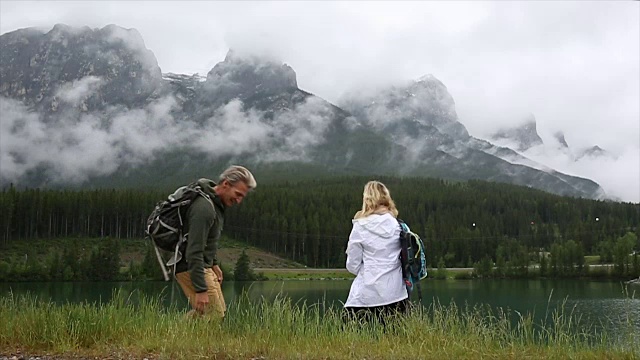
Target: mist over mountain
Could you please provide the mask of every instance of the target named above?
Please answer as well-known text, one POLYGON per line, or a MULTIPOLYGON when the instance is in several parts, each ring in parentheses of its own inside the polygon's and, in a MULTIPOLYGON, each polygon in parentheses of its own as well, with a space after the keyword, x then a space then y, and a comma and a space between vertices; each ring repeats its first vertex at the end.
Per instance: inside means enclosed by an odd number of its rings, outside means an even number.
MULTIPOLYGON (((35 186, 142 186, 176 185, 203 176, 212 177, 230 163, 247 164, 262 178, 280 179, 348 174, 429 176, 450 179, 479 179, 524 185, 563 195, 597 198, 605 197, 603 189, 594 181, 560 172, 529 157, 518 147, 514 149, 470 136, 457 116, 454 100, 443 83, 431 75, 406 83, 347 96, 336 105, 298 88, 295 70, 280 60, 232 51, 205 76, 162 73, 154 57, 137 31, 110 25, 101 29, 79 28, 57 25, 46 33, 33 29, 22 29, 0 36, 1 182, 35 186)), ((527 150, 538 146, 538 139, 519 137, 527 150)))
POLYGON ((636 168, 640 162, 640 154, 632 148, 618 155, 596 145, 585 147, 574 147, 566 140, 564 131, 558 130, 543 129, 545 133, 544 140, 538 132, 539 129, 534 116, 530 115, 525 122, 515 126, 503 128, 485 137, 496 144, 514 150, 519 155, 533 162, 524 162, 530 166, 544 170, 555 169, 564 173, 592 179, 603 185, 607 193, 607 198, 619 200, 631 193, 635 192, 636 197, 640 189, 628 189, 626 183, 629 179, 619 176, 616 170, 622 167, 631 169, 636 168))
POLYGON ((543 142, 536 130, 536 121, 534 116, 530 115, 522 125, 512 128, 502 129, 492 135, 490 139, 495 142, 505 141, 511 142, 515 142, 515 149, 519 151, 524 151, 533 147, 543 144, 543 142))

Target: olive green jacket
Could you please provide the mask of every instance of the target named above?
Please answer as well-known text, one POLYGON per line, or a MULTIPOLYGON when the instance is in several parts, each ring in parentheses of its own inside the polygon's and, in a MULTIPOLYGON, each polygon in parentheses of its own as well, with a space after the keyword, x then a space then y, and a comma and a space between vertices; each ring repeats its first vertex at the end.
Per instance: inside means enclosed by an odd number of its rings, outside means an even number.
POLYGON ((195 199, 187 211, 184 227, 187 237, 186 246, 183 245, 182 251, 185 255, 176 266, 176 273, 189 271, 192 282, 197 293, 208 291, 204 276, 204 270, 218 264, 217 257, 217 251, 218 243, 223 227, 225 206, 217 196, 213 189, 217 185, 214 181, 207 179, 200 179, 197 183, 201 186, 205 194, 209 195, 211 201, 201 196, 195 199))

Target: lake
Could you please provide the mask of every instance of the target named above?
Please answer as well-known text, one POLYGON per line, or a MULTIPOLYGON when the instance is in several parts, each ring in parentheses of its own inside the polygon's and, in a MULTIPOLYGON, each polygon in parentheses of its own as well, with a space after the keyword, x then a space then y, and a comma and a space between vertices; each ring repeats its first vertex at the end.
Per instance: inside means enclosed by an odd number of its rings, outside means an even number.
MULTIPOLYGON (((500 308, 525 314, 532 313, 537 322, 551 323, 553 310, 563 306, 565 314, 580 319, 581 328, 606 329, 609 334, 618 334, 620 329, 630 329, 640 342, 640 286, 611 281, 565 280, 462 280, 450 281, 428 280, 422 282, 423 304, 429 307, 434 301, 446 306, 453 302, 459 307, 484 304, 496 309, 500 308)), ((22 282, 0 284, 0 296, 6 296, 11 292, 15 294, 29 294, 57 303, 74 302, 108 302, 116 288, 135 298, 138 293, 154 296, 162 295, 164 305, 172 304, 185 309, 189 306, 178 285, 166 282, 22 282)), ((351 280, 312 280, 302 281, 291 280, 287 281, 269 281, 246 283, 223 282, 223 290, 226 301, 231 307, 242 291, 247 291, 253 301, 269 300, 278 296, 288 296, 295 302, 311 304, 321 302, 327 306, 341 307, 348 294, 351 280)))

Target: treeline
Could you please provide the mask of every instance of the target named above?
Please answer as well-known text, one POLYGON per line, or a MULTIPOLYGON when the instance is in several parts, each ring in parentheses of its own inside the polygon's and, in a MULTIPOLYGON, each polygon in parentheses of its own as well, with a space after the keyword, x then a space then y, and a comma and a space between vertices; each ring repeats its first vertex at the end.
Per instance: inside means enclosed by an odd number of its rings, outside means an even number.
POLYGON ((167 192, 111 189, 70 191, 66 190, 33 189, 17 190, 12 186, 0 192, 0 230, 2 234, 2 240, 6 243, 11 240, 26 240, 35 238, 84 237, 138 238, 143 237, 146 219, 154 204, 167 196, 167 192))
MULTIPOLYGON (((400 212, 399 217, 406 221, 412 229, 423 237, 427 248, 428 263, 434 267, 443 258, 446 267, 471 267, 487 256, 495 263, 501 252, 505 258, 516 258, 518 253, 533 254, 550 250, 552 245, 572 240, 580 245, 584 254, 598 255, 630 231, 637 236, 640 217, 640 204, 620 203, 561 197, 536 190, 517 186, 476 181, 449 183, 441 180, 388 178, 380 178, 389 188, 400 212)), ((239 207, 231 211, 224 231, 232 237, 314 267, 344 267, 344 250, 352 226, 351 219, 360 207, 363 187, 369 178, 354 177, 319 181, 270 185, 256 191, 239 207)), ((637 239, 633 249, 640 249, 637 239)))
MULTIPOLYGON (((0 259, 0 281, 7 282, 34 281, 118 281, 141 280, 162 280, 163 276, 152 247, 147 243, 142 244, 140 239, 135 240, 138 249, 144 249, 144 255, 138 259, 132 258, 131 245, 127 251, 122 248, 126 241, 129 246, 133 240, 127 239, 55 239, 55 246, 50 246, 45 249, 39 249, 31 247, 10 251, 10 255, 4 254, 0 259), (129 260, 123 261, 128 256, 129 260)), ((251 269, 249 257, 244 250, 235 265, 231 264, 220 264, 227 280, 248 281, 266 279, 262 273, 256 273, 251 269)), ((38 245, 42 245, 42 241, 38 241, 38 245)))
MULTIPOLYGON (((539 277, 568 278, 586 277, 595 278, 631 278, 640 276, 640 253, 633 251, 637 241, 637 236, 630 232, 614 241, 600 243, 600 251, 608 253, 611 257, 600 255, 601 262, 607 265, 600 264, 590 265, 586 263, 583 245, 572 240, 552 244, 550 251, 532 252, 523 245, 513 240, 505 242, 498 246, 494 262, 490 256, 486 255, 480 260, 473 264, 472 277, 491 278, 535 278, 539 277)), ((434 277, 442 277, 444 268, 444 259, 441 258, 438 263, 438 270, 434 277)))
MULTIPOLYGON (((425 240, 429 265, 434 267, 442 261, 446 267, 471 267, 488 258, 491 263, 497 264, 502 256, 507 262, 527 254, 526 258, 537 261, 536 254, 552 251, 552 246, 566 246, 570 240, 586 255, 591 254, 613 261, 615 243, 629 232, 634 236, 632 251, 640 249, 638 242, 640 215, 640 204, 609 202, 563 197, 524 187, 479 181, 456 182, 419 178, 382 178, 392 193, 403 219, 425 240)), ((312 267, 344 267, 344 248, 351 228, 351 218, 360 207, 363 187, 370 177, 342 177, 337 179, 259 185, 258 189, 250 194, 242 205, 228 210, 224 232, 229 236, 312 267)), ((146 218, 156 202, 164 198, 171 191, 97 190, 68 191, 36 189, 18 190, 10 186, 0 193, 0 229, 4 244, 37 238, 88 237, 122 239, 143 237, 146 218)))
POLYGON ((0 260, 0 281, 111 281, 150 278, 159 278, 159 266, 152 263, 153 259, 149 254, 142 263, 129 263, 125 271, 122 271, 121 245, 118 239, 105 239, 90 242, 77 239, 72 241, 57 242, 60 246, 56 249, 50 249, 47 255, 39 257, 37 249, 28 249, 25 253, 0 260))

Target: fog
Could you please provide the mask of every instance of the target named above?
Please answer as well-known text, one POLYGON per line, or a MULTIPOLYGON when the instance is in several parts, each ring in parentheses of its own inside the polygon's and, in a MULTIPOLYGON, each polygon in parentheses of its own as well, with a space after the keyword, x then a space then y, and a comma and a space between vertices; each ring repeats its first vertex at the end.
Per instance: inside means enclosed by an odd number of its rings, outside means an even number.
MULTIPOLYGON (((536 116, 538 129, 546 144, 557 130, 564 133, 572 153, 597 144, 615 156, 609 158, 572 160, 548 150, 523 154, 559 170, 598 181, 608 193, 628 201, 640 201, 640 2, 285 2, 126 2, 2 1, 0 15, 0 33, 33 26, 49 31, 55 23, 101 28, 109 24, 136 29, 140 36, 127 31, 115 35, 138 48, 143 44, 156 56, 153 60, 146 51, 139 53, 150 67, 156 60, 163 72, 204 75, 232 49, 278 58, 296 70, 299 87, 337 104, 345 94, 381 89, 431 74, 444 83, 452 97, 459 120, 473 136, 485 138, 502 127, 518 125, 531 113, 536 116)), ((77 118, 58 132, 14 102, 2 98, 2 177, 18 174, 40 162, 61 162, 57 177, 81 178, 90 173, 106 173, 120 162, 133 162, 153 156, 155 150, 174 141, 145 121, 159 112, 167 129, 180 127, 168 113, 176 100, 167 98, 127 114, 112 110, 112 123, 105 129, 103 120, 88 114, 81 125, 77 118), (67 144, 79 146, 85 160, 74 161, 67 144), (126 135, 134 119, 141 121, 133 134, 126 135), (62 151, 53 159, 51 147, 62 151), (80 140, 80 135, 91 136, 90 140, 80 140)), ((247 137, 225 139, 242 149, 263 149, 273 137, 286 139, 287 153, 264 153, 264 160, 304 155, 304 147, 318 140, 310 134, 323 133, 323 116, 291 129, 294 120, 284 117, 271 126, 257 121, 263 114, 240 110, 239 104, 232 102, 215 115, 221 119, 235 119, 219 129, 246 131, 247 137)), ((65 101, 74 102, 102 86, 100 79, 86 78, 59 90, 65 101)), ((219 151, 211 140, 192 145, 208 151, 219 151)), ((322 114, 315 104, 306 104, 307 110, 322 114)), ((211 133, 212 141, 223 133, 211 133)))

